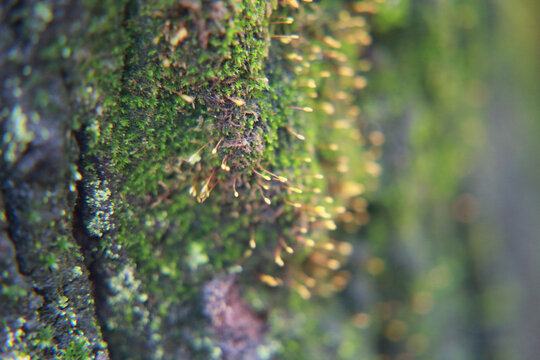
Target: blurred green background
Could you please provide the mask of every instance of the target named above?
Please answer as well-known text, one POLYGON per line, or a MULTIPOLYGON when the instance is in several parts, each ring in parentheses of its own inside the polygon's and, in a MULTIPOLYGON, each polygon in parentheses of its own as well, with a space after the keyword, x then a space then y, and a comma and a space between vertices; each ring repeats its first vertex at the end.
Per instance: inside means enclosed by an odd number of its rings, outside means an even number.
POLYGON ((499 1, 495 0, 387 0, 379 4, 379 12, 371 18, 373 43, 366 55, 373 65, 361 106, 366 124, 381 130, 386 138, 381 161, 383 173, 378 191, 369 195, 371 221, 357 232, 336 234, 338 239, 353 242, 355 250, 346 267, 352 274, 348 287, 336 297, 312 299, 308 307, 301 301, 296 306, 303 314, 297 320, 296 339, 290 342, 287 354, 308 359, 475 359, 526 360, 540 357, 540 216, 540 2, 532 0, 499 1))

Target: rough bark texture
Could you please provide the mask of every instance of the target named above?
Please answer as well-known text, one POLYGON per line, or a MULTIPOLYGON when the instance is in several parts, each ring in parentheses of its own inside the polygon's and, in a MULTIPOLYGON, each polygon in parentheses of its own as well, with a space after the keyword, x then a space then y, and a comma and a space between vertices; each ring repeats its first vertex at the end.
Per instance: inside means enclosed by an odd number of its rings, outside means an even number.
POLYGON ((0 77, 2 81, 2 155, 0 160, 2 199, 2 268, 2 312, 3 326, 0 330, 3 346, 3 357, 9 358, 26 355, 37 358, 56 356, 68 358, 93 355, 98 358, 109 358, 95 316, 95 307, 84 259, 74 236, 73 225, 76 190, 76 181, 81 179, 77 169, 78 149, 73 136, 75 112, 73 108, 73 70, 67 48, 54 48, 62 37, 81 35, 87 24, 84 19, 75 15, 83 10, 78 4, 52 1, 45 3, 3 3, 1 10, 0 77))
MULTIPOLYGON (((489 129, 502 144, 484 158, 501 163, 483 178, 492 178, 478 198, 494 205, 515 274, 503 276, 527 291, 510 330, 503 315, 510 307, 490 292, 482 273, 508 273, 499 261, 485 262, 494 243, 475 221, 476 201, 465 185, 472 168, 471 155, 479 150, 483 130, 478 109, 485 96, 479 74, 489 33, 488 4, 478 1, 392 1, 382 10, 377 45, 365 60, 363 50, 372 43, 368 25, 381 1, 327 1, 151 0, 7 1, 0 4, 0 358, 5 359, 333 359, 488 358, 539 353, 535 339, 524 336, 539 328, 527 311, 536 298, 532 238, 536 232, 534 182, 539 174, 515 159, 534 151, 535 124, 517 125, 501 120, 514 114, 533 119, 535 114, 511 110, 505 76, 495 78, 492 96, 493 122, 489 129), (377 67, 368 102, 359 93, 368 84, 364 72, 377 67), (371 205, 367 201, 379 185, 380 161, 386 164, 382 191, 371 205), (528 174, 519 191, 505 191, 517 173, 528 174), (521 137, 528 150, 508 151, 514 137, 521 137), (382 155, 382 127, 390 144, 382 155), (517 131, 506 140, 507 126, 517 131), (339 298, 329 296, 344 289, 339 298)), ((513 28, 504 25, 499 36, 507 42, 533 44, 532 36, 512 42, 513 28)), ((508 51, 507 60, 496 64, 498 74, 505 74, 515 53, 508 51)), ((515 94, 537 94, 538 82, 525 79, 529 87, 515 94)), ((517 24, 527 11, 511 4, 517 24)), ((525 69, 539 53, 521 57, 525 69)))
MULTIPOLYGON (((266 319, 241 298, 240 283, 249 283, 253 292, 286 283, 307 299, 311 292, 296 279, 304 274, 280 270, 294 246, 298 254, 290 262, 303 262, 303 248, 316 248, 313 238, 336 226, 322 203, 332 203, 317 171, 327 166, 334 190, 343 188, 335 159, 347 163, 325 144, 333 132, 309 130, 311 141, 299 133, 315 92, 315 81, 340 68, 344 79, 356 75, 345 54, 325 54, 342 45, 311 21, 322 12, 315 6, 299 10, 297 2, 235 1, 50 1, 35 2, 9 1, 1 5, 0 75, 2 79, 1 146, 2 232, 1 236, 2 300, 0 338, 3 357, 130 359, 214 358, 247 359, 270 356, 274 350, 264 340, 266 319), (316 47, 292 34, 290 15, 297 15, 298 28, 305 26, 316 47), (312 72, 302 58, 313 51, 312 60, 322 64, 312 72)), ((319 261, 323 276, 331 276, 326 262, 345 258, 322 250, 319 261)), ((364 20, 350 26, 366 35, 364 20)), ((361 186, 348 184, 348 193, 359 194, 361 186)), ((325 123, 326 115, 322 114, 310 120, 325 123)), ((335 244, 329 242, 319 248, 334 250, 335 244)), ((272 296, 268 288, 260 296, 272 296)), ((351 44, 350 54, 359 49, 351 44)))
MULTIPOLYGON (((145 52, 150 50, 153 38, 168 25, 161 21, 156 25, 146 24, 154 14, 144 15, 136 3, 47 1, 43 2, 5 2, 1 9, 0 77, 2 81, 2 205, 1 263, 2 269, 2 327, 0 331, 3 358, 33 357, 40 358, 109 358, 100 329, 100 324, 113 358, 178 358, 219 349, 209 342, 196 296, 186 296, 193 304, 165 298, 178 292, 173 286, 160 295, 148 295, 141 283, 145 278, 137 271, 135 261, 123 248, 118 236, 118 206, 131 201, 118 198, 126 177, 115 171, 106 154, 111 149, 103 145, 101 153, 92 141, 88 127, 97 122, 104 126, 103 108, 123 93, 131 100, 130 88, 143 89, 152 78, 137 72, 155 61, 145 52), (206 339, 199 350, 187 350, 180 340, 194 337, 206 339), (157 315, 156 301, 170 316, 157 315), (183 326, 191 329, 182 336, 178 332, 183 326), (196 327, 202 330, 201 336, 195 334, 196 327)), ((205 50, 210 33, 199 2, 162 6, 163 11, 180 20, 188 16, 201 30, 199 38, 205 50)), ((131 119, 152 116, 150 108, 132 109, 125 101, 121 104, 131 119)), ((231 10, 221 3, 213 4, 209 15, 216 23, 231 10)), ((141 213, 156 200, 135 205, 141 213)))

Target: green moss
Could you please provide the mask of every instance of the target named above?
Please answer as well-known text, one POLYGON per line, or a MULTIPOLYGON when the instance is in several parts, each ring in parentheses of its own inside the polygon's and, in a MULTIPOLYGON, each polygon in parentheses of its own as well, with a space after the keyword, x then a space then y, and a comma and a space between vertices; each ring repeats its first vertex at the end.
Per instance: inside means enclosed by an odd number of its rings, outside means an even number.
POLYGON ((69 344, 66 348, 59 351, 59 358, 63 360, 82 360, 90 358, 92 354, 89 348, 89 342, 85 337, 81 336, 77 337, 72 341, 69 344))
MULTIPOLYGON (((97 154, 106 154, 110 167, 122 180, 122 196, 136 196, 132 210, 146 202, 152 210, 140 214, 132 213, 122 227, 128 229, 138 228, 142 230, 139 243, 126 234, 126 241, 121 233, 119 238, 137 253, 146 254, 154 252, 146 231, 158 232, 150 237, 156 238, 168 231, 176 240, 167 239, 172 244, 190 243, 182 234, 193 230, 188 226, 195 221, 206 228, 195 233, 205 233, 219 225, 213 218, 221 211, 213 205, 198 206, 194 200, 203 201, 210 195, 208 180, 218 179, 223 182, 231 182, 231 178, 249 174, 250 162, 257 163, 262 155, 261 150, 251 148, 250 144, 233 147, 238 143, 256 142, 255 146, 263 147, 262 141, 257 139, 261 126, 258 102, 267 88, 262 71, 268 42, 264 27, 266 7, 263 3, 238 4, 217 5, 211 11, 170 6, 142 7, 129 28, 134 39, 139 39, 128 52, 133 55, 128 59, 129 78, 119 98, 121 105, 117 111, 106 116, 107 122, 92 126, 92 131, 97 134, 97 127, 103 144, 97 154), (233 167, 230 174, 220 173, 208 178, 226 155, 231 162, 240 161, 246 162, 233 167), (172 38, 182 28, 187 30, 187 37, 177 44, 172 38), (215 120, 223 111, 231 118, 221 125, 215 120), (223 147, 213 157, 212 150, 223 136, 223 147), (169 229, 182 229, 180 233, 171 234, 169 229), (240 130, 230 127, 232 122, 238 123, 240 130), (207 48, 199 43, 202 38, 207 48), (189 196, 189 187, 195 196, 189 196)), ((208 245, 199 244, 200 249, 208 245)))
MULTIPOLYGON (((341 140, 311 97, 318 92, 309 84, 325 80, 319 74, 324 70, 336 71, 339 64, 322 63, 323 53, 313 55, 310 44, 304 41, 288 44, 277 36, 296 32, 297 27, 271 23, 285 16, 294 15, 303 28, 318 10, 310 7, 296 11, 282 5, 260 1, 126 3, 124 26, 115 37, 105 36, 115 49, 110 60, 100 60, 99 39, 84 46, 69 45, 75 57, 85 49, 96 49, 95 60, 81 60, 79 66, 86 70, 87 78, 81 95, 90 112, 82 120, 87 141, 83 173, 86 195, 85 225, 91 237, 96 237, 94 251, 108 276, 106 281, 112 293, 107 296, 107 333, 113 347, 129 352, 127 341, 141 343, 141 354, 157 357, 187 332, 203 331, 205 323, 193 304, 200 302, 198 291, 203 282, 219 273, 246 271, 249 284, 258 286, 257 274, 271 273, 281 277, 286 270, 281 270, 277 250, 288 263, 301 263, 311 250, 303 247, 308 232, 317 240, 324 241, 326 230, 335 226, 330 218, 340 203, 323 208, 331 189, 318 173, 322 171, 332 174, 330 181, 341 184, 340 175, 332 167, 342 155, 327 150, 327 142, 341 140), (297 249, 294 256, 286 255, 285 242, 297 249), (290 55, 297 54, 307 59, 299 62, 290 55), (122 69, 108 78, 106 74, 117 68, 122 69), (175 315, 174 310, 185 309, 182 316, 175 315)), ((315 44, 329 50, 314 22, 309 29, 315 44)), ((197 353, 195 341, 185 340, 186 351, 197 353)), ((354 145, 343 149, 355 157, 354 145)), ((91 34, 101 31, 91 26, 91 34)))

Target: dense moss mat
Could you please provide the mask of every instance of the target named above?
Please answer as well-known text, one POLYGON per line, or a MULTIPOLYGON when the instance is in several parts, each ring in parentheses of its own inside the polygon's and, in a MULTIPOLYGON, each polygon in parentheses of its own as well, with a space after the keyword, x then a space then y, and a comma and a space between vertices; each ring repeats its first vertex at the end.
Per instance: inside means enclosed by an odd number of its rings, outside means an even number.
MULTIPOLYGON (((126 35, 132 42, 126 49, 121 87, 110 111, 104 110, 101 119, 92 119, 85 133, 90 139, 83 178, 95 179, 85 184, 87 213, 83 214, 90 243, 96 244, 95 272, 108 289, 102 295, 101 311, 106 337, 119 356, 133 352, 133 343, 138 344, 140 356, 218 356, 221 351, 208 337, 208 322, 201 314, 207 305, 199 292, 205 282, 219 274, 240 272, 246 285, 260 294, 251 300, 262 308, 273 307, 264 288, 260 280, 273 286, 285 283, 305 298, 311 293, 300 279, 308 275, 291 269, 279 270, 286 262, 301 263, 312 250, 304 251, 303 247, 314 247, 324 263, 314 266, 320 269, 332 266, 315 277, 329 277, 347 252, 347 244, 342 244, 340 253, 335 251, 340 244, 323 239, 324 231, 336 229, 330 213, 339 207, 329 195, 345 186, 350 197, 362 192, 361 185, 338 178, 348 172, 346 157, 330 141, 346 128, 356 127, 354 108, 350 118, 328 119, 331 95, 320 93, 327 101, 321 106, 311 97, 318 94, 314 85, 333 71, 341 71, 343 80, 331 78, 325 81, 342 81, 351 88, 362 88, 366 82, 348 62, 347 54, 335 51, 342 46, 340 41, 315 28, 316 20, 321 18, 322 9, 315 6, 299 9, 292 5, 230 2, 201 7, 196 4, 163 4, 128 8, 126 35), (333 188, 321 181, 321 169, 329 175, 333 188), (305 27, 302 40, 290 31, 305 27), (293 252, 297 254, 289 260, 285 254, 293 252), (291 15, 298 24, 289 24, 291 15)), ((350 20, 345 29, 352 29, 367 37, 365 20, 350 20)), ((345 112, 354 100, 345 97, 339 110, 345 112)), ((333 292, 328 284, 314 291, 333 292)), ((357 129, 349 141, 359 140, 360 134, 357 129)), ((270 354, 269 345, 261 344, 261 351, 270 354)), ((348 51, 355 55, 355 44, 350 43, 348 51)), ((355 174, 369 172, 358 169, 355 174)))
MULTIPOLYGON (((2 109, 2 160, 5 237, 16 246, 5 255, 3 295, 11 305, 3 329, 8 355, 70 358, 107 357, 106 345, 112 358, 213 358, 242 356, 242 344, 227 348, 236 336, 225 333, 218 317, 221 297, 244 304, 231 281, 243 283, 252 306, 262 311, 287 305, 287 297, 308 299, 312 293, 330 294, 340 288, 330 280, 351 249, 349 244, 327 239, 326 232, 335 230, 334 218, 347 198, 361 194, 366 187, 358 182, 378 176, 375 158, 367 159, 371 169, 349 169, 347 156, 372 157, 355 143, 362 141, 354 92, 365 87, 365 65, 356 60, 359 50, 370 42, 365 19, 345 11, 340 13, 341 25, 331 24, 336 12, 326 15, 327 4, 299 6, 297 2, 234 1, 204 2, 84 2, 72 6, 53 1, 34 4, 5 3, 2 24, 10 36, 3 44, 5 81, 2 90, 7 100, 2 109), (326 89, 341 88, 337 95, 326 89)), ((272 340, 253 339, 262 358, 281 351, 278 339, 272 340)), ((255 314, 247 304, 238 306, 237 311, 262 330, 265 316, 255 314)))

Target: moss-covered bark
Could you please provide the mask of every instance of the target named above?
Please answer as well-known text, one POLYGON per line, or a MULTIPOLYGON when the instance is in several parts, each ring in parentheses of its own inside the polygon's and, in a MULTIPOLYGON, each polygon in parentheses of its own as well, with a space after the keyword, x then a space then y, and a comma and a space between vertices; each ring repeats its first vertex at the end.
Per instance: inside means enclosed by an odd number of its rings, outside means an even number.
POLYGON ((91 355, 101 358, 108 357, 95 316, 94 302, 84 260, 73 234, 73 211, 76 194, 76 182, 81 176, 77 169, 78 150, 71 133, 75 126, 72 89, 74 76, 78 76, 71 66, 70 53, 66 38, 67 34, 79 36, 87 24, 83 19, 77 19, 72 16, 82 10, 81 5, 50 1, 30 4, 3 3, 2 8, 1 76, 2 80, 2 139, 0 165, 2 172, 1 182, 2 192, 2 268, 1 312, 2 324, 0 330, 3 358, 45 358, 54 356, 67 359, 87 357, 91 355))
POLYGON ((343 210, 344 201, 374 185, 379 170, 371 153, 354 144, 361 141, 359 109, 354 105, 357 90, 364 88, 366 79, 358 74, 369 66, 356 60, 361 48, 370 42, 364 18, 340 12, 340 25, 332 23, 337 13, 325 18, 324 5, 299 7, 296 1, 187 1, 104 1, 8 3, 2 5, 1 75, 3 80, 1 177, 3 206, 2 231, 2 325, 0 339, 5 357, 129 359, 215 358, 232 359, 269 358, 281 350, 275 339, 263 340, 267 325, 262 312, 279 303, 286 304, 289 290, 297 292, 295 299, 308 298, 312 292, 328 294, 342 286, 314 279, 333 278, 351 245, 328 239, 323 234, 336 228, 332 217, 343 210), (359 157, 368 166, 349 169, 347 155, 359 157), (347 91, 316 91, 318 82, 347 91), (251 305, 242 300, 239 283, 248 289, 251 305), (279 292, 267 288, 284 284, 289 287, 279 292), (302 37, 292 31, 304 30, 302 37))

